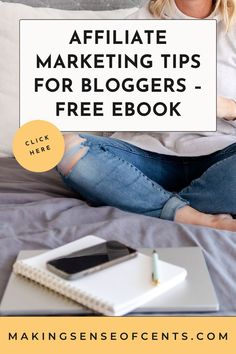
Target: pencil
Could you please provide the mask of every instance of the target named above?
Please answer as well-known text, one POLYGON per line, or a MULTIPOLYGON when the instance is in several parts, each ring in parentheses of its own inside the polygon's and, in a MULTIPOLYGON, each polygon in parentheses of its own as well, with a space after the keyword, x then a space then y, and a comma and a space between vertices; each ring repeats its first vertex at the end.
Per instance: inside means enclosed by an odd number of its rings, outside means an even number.
POLYGON ((159 278, 159 267, 158 262, 159 264, 159 258, 157 253, 156 250, 153 250, 152 257, 152 280, 155 285, 158 285, 160 283, 159 278))

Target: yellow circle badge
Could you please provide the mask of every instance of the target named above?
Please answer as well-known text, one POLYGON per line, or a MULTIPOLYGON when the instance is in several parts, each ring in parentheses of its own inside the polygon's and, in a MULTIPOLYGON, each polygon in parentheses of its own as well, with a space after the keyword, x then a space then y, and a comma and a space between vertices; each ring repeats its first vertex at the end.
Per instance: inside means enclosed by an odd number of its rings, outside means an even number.
POLYGON ((13 145, 13 152, 16 159, 22 167, 28 170, 35 172, 44 172, 49 170, 55 167, 61 160, 63 156, 64 152, 64 139, 62 134, 56 126, 52 124, 47 121, 41 120, 35 120, 27 123, 22 126, 17 132, 14 138, 13 145))

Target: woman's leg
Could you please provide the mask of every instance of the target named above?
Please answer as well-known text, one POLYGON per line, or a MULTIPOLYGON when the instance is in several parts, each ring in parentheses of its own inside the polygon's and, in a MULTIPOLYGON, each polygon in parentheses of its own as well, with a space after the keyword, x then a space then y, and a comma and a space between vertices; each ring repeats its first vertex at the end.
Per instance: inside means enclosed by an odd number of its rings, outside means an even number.
MULTIPOLYGON (((229 214, 236 214, 236 150, 234 145, 229 153, 229 156, 221 160, 214 164, 205 171, 202 176, 192 181, 190 185, 182 190, 179 194, 181 197, 189 201, 191 207, 204 213, 211 214, 220 214, 224 213, 228 215, 210 215, 208 222, 206 221, 207 225, 226 230, 236 231, 236 221, 231 218, 229 214)), ((182 215, 181 215, 184 210, 180 210, 176 215, 176 219, 181 222, 182 215)))
MULTIPOLYGON (((106 205, 110 205, 128 211, 170 220, 174 219, 176 211, 180 208, 188 204, 184 199, 173 193, 166 190, 159 184, 150 177, 161 178, 162 173, 158 170, 162 161, 155 160, 146 152, 127 143, 115 139, 99 137, 85 134, 71 134, 65 136, 66 150, 64 157, 58 167, 59 172, 61 173, 66 184, 75 190, 85 199, 92 204, 97 206, 106 205), (148 177, 143 171, 149 173, 148 177)), ((172 171, 171 178, 175 180, 174 176, 178 174, 178 171, 172 171)), ((173 170, 173 165, 169 165, 173 170)))
MULTIPOLYGON (((228 215, 212 215, 201 212, 188 205, 188 200, 179 195, 166 191, 175 185, 175 190, 179 190, 184 179, 183 172, 183 167, 179 162, 182 158, 168 158, 163 168, 159 155, 146 152, 127 143, 114 139, 104 138, 83 134, 71 134, 65 136, 66 148, 66 152, 62 161, 58 166, 59 173, 61 173, 66 184, 75 190, 88 201, 97 205, 111 205, 129 211, 176 221, 182 223, 200 225, 236 231, 236 222, 231 220, 228 215)), ((192 200, 188 192, 186 196, 192 200)), ((204 194, 200 192, 200 197, 204 194)))

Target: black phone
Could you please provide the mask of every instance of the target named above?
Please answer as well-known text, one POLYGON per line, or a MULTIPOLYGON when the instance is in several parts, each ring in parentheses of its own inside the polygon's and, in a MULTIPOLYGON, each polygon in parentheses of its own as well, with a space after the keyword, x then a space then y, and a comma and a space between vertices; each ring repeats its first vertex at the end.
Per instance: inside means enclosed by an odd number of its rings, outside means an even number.
POLYGON ((61 277, 68 280, 74 280, 89 274, 106 268, 137 256, 137 250, 131 248, 117 241, 107 241, 102 243, 62 256, 47 262, 47 269, 61 277))

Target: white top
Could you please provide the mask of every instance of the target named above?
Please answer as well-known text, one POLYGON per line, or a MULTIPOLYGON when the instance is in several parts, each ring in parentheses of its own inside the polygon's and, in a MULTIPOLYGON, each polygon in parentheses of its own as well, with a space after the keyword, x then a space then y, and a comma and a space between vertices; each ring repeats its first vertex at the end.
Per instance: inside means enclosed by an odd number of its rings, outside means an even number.
MULTIPOLYGON (((236 121, 227 121, 223 119, 218 119, 217 126, 217 132, 207 133, 169 132, 171 133, 141 132, 116 132, 112 137, 126 141, 141 148, 146 150, 169 155, 196 156, 205 155, 224 148, 229 145, 236 142, 236 121)), ((208 17, 217 19, 218 24, 217 28, 218 50, 217 64, 218 72, 217 77, 218 91, 218 95, 233 99, 236 99, 236 22, 230 31, 226 33, 224 23, 220 15, 213 13, 208 17)), ((169 19, 192 19, 181 12, 177 7, 173 0, 172 6, 165 9, 163 17, 169 19)), ((152 19, 156 18, 150 12, 148 8, 148 3, 132 15, 127 18, 131 19, 152 19)))

